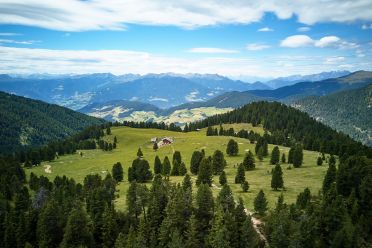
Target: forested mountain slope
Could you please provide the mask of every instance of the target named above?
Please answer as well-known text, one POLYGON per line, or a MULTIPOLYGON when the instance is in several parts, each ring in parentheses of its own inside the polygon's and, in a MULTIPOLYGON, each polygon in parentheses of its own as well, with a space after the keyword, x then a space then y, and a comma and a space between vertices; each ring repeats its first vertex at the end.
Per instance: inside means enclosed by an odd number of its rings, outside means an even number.
POLYGON ((296 109, 277 102, 255 102, 226 113, 210 117, 198 122, 191 124, 191 130, 193 129, 215 125, 222 123, 251 123, 254 125, 262 124, 264 128, 272 133, 271 143, 283 145, 290 145, 296 142, 301 142, 305 149, 319 151, 340 155, 356 154, 360 153, 372 155, 371 149, 352 139, 347 135, 340 133, 310 117, 308 114, 296 109))
POLYGON ((42 145, 48 142, 63 138, 74 134, 85 127, 103 123, 103 120, 85 115, 60 106, 49 104, 39 101, 0 92, 0 137, 1 141, 0 146, 0 152, 12 152, 27 146, 42 145))
POLYGON ((353 138, 360 141, 369 146, 372 146, 372 83, 368 86, 360 89, 345 91, 322 97, 310 97, 294 102, 292 106, 306 112, 311 116, 333 128, 351 136, 353 138))

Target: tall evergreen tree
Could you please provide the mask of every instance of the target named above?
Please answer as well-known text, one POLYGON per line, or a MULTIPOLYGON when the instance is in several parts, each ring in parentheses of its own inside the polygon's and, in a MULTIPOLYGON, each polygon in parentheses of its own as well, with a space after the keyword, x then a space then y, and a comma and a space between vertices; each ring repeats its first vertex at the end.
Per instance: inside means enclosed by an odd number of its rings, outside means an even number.
POLYGON ((253 155, 252 152, 248 151, 245 155, 243 162, 243 166, 245 167, 245 170, 253 170, 255 167, 255 160, 253 155))
POLYGON ((200 166, 196 182, 197 185, 204 184, 206 184, 210 186, 212 185, 213 172, 212 169, 212 161, 211 157, 207 157, 209 158, 203 158, 200 164, 200 166))
POLYGON ((114 164, 112 170, 112 175, 114 179, 118 182, 122 181, 124 177, 123 174, 123 168, 120 162, 118 162, 114 164))
POLYGON ((295 149, 293 153, 293 166, 296 168, 301 167, 303 162, 303 149, 301 145, 296 145, 295 149))
POLYGON ((142 158, 143 156, 143 154, 141 148, 138 148, 137 155, 138 158, 142 158))
POLYGON ((235 156, 237 155, 239 151, 238 144, 235 140, 231 139, 230 139, 227 145, 226 152, 229 156, 235 156))
POLYGON ((201 160, 203 159, 204 155, 202 152, 198 151, 194 151, 191 158, 190 167, 190 172, 195 175, 198 174, 199 169, 201 160))
POLYGON ((258 194, 254 200, 254 207, 255 211, 259 213, 260 215, 264 215, 267 210, 268 201, 267 203, 267 201, 264 193, 263 190, 260 190, 258 194))
POLYGON ((219 177, 219 181, 220 185, 224 185, 227 184, 227 179, 225 171, 222 171, 222 172, 219 177))
POLYGON ((273 170, 272 173, 271 188, 275 189, 273 190, 278 190, 278 188, 282 188, 284 187, 283 174, 281 167, 278 163, 273 170))
POLYGON ((229 211, 229 212, 233 212, 235 208, 235 203, 234 199, 233 194, 229 185, 225 184, 223 186, 216 199, 216 203, 217 207, 221 208, 224 212, 229 211))
POLYGON ((180 166, 179 167, 179 174, 180 176, 184 176, 187 172, 187 170, 186 166, 184 162, 181 162, 180 166))
POLYGON ((162 175, 167 176, 165 177, 169 177, 171 170, 171 165, 168 157, 166 155, 165 158, 164 158, 162 166, 163 166, 162 175))
POLYGON ((114 247, 116 239, 117 239, 118 232, 118 228, 115 214, 115 210, 111 207, 107 206, 104 212, 102 217, 103 221, 102 231, 101 235, 102 235, 101 241, 102 239, 103 247, 105 248, 109 248, 114 247))
POLYGON ((337 173, 335 164, 331 163, 330 163, 327 171, 323 181, 323 193, 325 193, 331 188, 332 182, 333 184, 336 180, 336 177, 337 173))
POLYGON ((208 234, 210 229, 210 224, 213 217, 214 212, 214 201, 212 192, 208 185, 209 184, 200 184, 196 196, 196 200, 195 213, 196 223, 197 239, 203 248, 205 243, 205 238, 208 234))
POLYGON ((274 165, 278 163, 279 163, 280 155, 279 147, 277 146, 275 146, 272 151, 271 155, 270 164, 274 165))
POLYGON ((43 208, 39 216, 37 227, 37 231, 38 241, 39 247, 45 248, 52 247, 59 247, 60 242, 62 241, 63 235, 63 214, 59 204, 55 201, 51 199, 43 208))
POLYGON ((323 159, 319 156, 317 159, 317 165, 320 166, 323 164, 323 159))
POLYGON ((286 163, 286 157, 284 152, 281 157, 281 163, 284 163, 282 164, 286 163))
POLYGON ((91 222, 87 214, 80 205, 72 210, 68 218, 67 225, 66 224, 63 240, 61 244, 61 248, 68 248, 89 247, 94 247, 94 241, 92 231, 92 227, 91 222))
POLYGON ((235 182, 236 184, 240 184, 244 182, 245 180, 245 169, 243 164, 239 164, 238 168, 237 169, 237 175, 235 177, 235 182))
POLYGON ((162 172, 162 164, 159 157, 157 156, 159 155, 156 155, 154 163, 154 174, 161 174, 162 172))
POLYGON ((224 155, 220 150, 216 150, 213 155, 212 158, 212 162, 213 174, 216 175, 220 174, 224 169, 226 165, 226 160, 224 159, 224 155))

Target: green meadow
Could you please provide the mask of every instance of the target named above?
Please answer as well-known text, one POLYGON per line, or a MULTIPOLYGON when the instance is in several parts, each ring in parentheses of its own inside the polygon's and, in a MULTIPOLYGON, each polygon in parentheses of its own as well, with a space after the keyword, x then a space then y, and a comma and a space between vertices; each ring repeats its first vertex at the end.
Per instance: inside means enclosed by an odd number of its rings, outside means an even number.
MULTIPOLYGON (((52 162, 43 162, 40 166, 25 170, 28 174, 32 172, 38 175, 43 175, 53 179, 57 175, 70 177, 82 183, 87 174, 99 174, 103 177, 110 172, 114 163, 121 162, 124 168, 124 182, 119 183, 117 187, 118 191, 116 202, 117 209, 125 210, 126 202, 126 192, 129 185, 127 178, 127 171, 132 162, 136 157, 137 149, 141 147, 145 159, 153 166, 155 155, 159 156, 162 161, 166 155, 171 159, 173 153, 176 149, 181 152, 182 158, 189 170, 191 156, 193 151, 204 149, 207 156, 212 155, 214 151, 218 149, 224 152, 227 163, 225 170, 229 184, 233 191, 236 198, 242 197, 248 209, 253 209, 253 201, 259 190, 263 189, 271 207, 275 206, 278 197, 282 192, 286 203, 295 202, 297 195, 307 187, 311 190, 312 194, 317 194, 321 188, 322 182, 328 166, 324 163, 321 167, 316 165, 316 160, 319 152, 304 151, 304 162, 301 168, 288 169, 289 164, 282 164, 285 187, 285 191, 273 191, 270 186, 272 165, 268 164, 271 157, 267 157, 260 163, 256 157, 256 170, 246 172, 246 178, 250 186, 248 193, 242 193, 240 185, 233 183, 237 169, 235 165, 242 162, 245 153, 249 150, 254 151, 254 144, 250 144, 248 139, 234 138, 239 144, 239 155, 231 158, 225 154, 227 142, 233 137, 218 136, 206 136, 206 129, 196 132, 183 133, 152 129, 137 129, 126 127, 112 127, 112 135, 106 136, 104 138, 112 141, 115 135, 118 141, 117 148, 109 153, 99 150, 82 150, 83 156, 79 156, 79 151, 73 155, 62 156, 52 162), (152 144, 150 140, 154 137, 171 137, 175 140, 172 145, 165 146, 156 151, 152 149, 152 144), (51 171, 46 170, 47 166, 51 171)), ((263 129, 259 127, 253 127, 249 124, 233 124, 224 126, 224 128, 234 127, 235 130, 245 129, 263 133, 263 129)), ((219 191, 218 176, 215 176, 212 190, 216 196, 219 191)), ((170 181, 177 183, 182 181, 183 177, 170 177, 170 181)), ((289 148, 280 146, 280 152, 288 155, 289 148)), ((269 153, 273 149, 273 145, 269 145, 269 153)), ((197 176, 192 175, 194 182, 197 176)))

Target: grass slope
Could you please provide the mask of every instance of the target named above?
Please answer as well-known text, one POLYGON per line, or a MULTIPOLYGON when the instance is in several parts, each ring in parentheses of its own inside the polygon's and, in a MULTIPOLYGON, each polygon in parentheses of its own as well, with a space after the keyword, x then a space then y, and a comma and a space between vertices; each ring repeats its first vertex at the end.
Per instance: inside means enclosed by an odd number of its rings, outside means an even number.
MULTIPOLYGON (((207 155, 211 155, 216 149, 220 149, 225 153, 226 146, 230 137, 218 136, 211 136, 207 137, 204 129, 199 132, 181 133, 151 129, 134 129, 126 127, 112 128, 112 135, 105 138, 112 139, 116 135, 118 139, 118 148, 110 152, 105 152, 98 150, 83 151, 84 155, 81 157, 77 154, 64 156, 53 162, 46 162, 38 167, 26 170, 28 173, 33 172, 39 175, 44 175, 52 179, 57 175, 64 175, 74 178, 79 182, 83 182, 85 175, 98 173, 103 176, 111 169, 113 164, 119 161, 123 164, 125 173, 125 181, 118 185, 119 197, 116 201, 117 209, 126 209, 125 197, 129 184, 127 181, 127 171, 133 159, 135 159, 138 147, 141 147, 144 154, 144 158, 148 160, 152 167, 156 154, 162 159, 167 155, 171 159, 174 149, 181 152, 183 160, 189 168, 192 152, 195 150, 205 149, 207 155), (170 136, 175 138, 174 145, 161 148, 155 153, 149 140, 153 137, 163 137, 170 136), (50 164, 52 173, 45 173, 45 166, 50 164)), ((245 201, 247 208, 253 209, 253 201, 259 190, 263 189, 268 199, 270 207, 274 207, 277 197, 282 193, 271 190, 270 184, 271 180, 271 176, 268 172, 272 167, 269 163, 269 158, 265 158, 263 162, 256 161, 256 170, 246 172, 246 177, 250 185, 249 193, 242 193, 240 185, 234 184, 234 179, 236 172, 235 164, 242 162, 245 151, 249 149, 254 151, 254 145, 249 143, 246 139, 234 138, 239 144, 239 156, 235 157, 226 157, 227 163, 225 170, 227 174, 228 181, 236 197, 241 196, 245 201)), ((287 190, 283 192, 286 202, 290 203, 295 201, 297 196, 305 187, 309 187, 313 194, 317 194, 321 187, 323 178, 327 169, 327 165, 319 166, 316 165, 317 152, 304 151, 304 163, 302 168, 287 170, 288 164, 283 164, 284 182, 287 190)), ((214 181, 215 187, 212 187, 214 194, 217 195, 219 190, 218 176, 214 176, 214 181)), ((243 128, 249 128, 248 124, 234 124, 234 129, 243 128)), ((171 182, 181 182, 184 177, 170 177, 171 182)), ((280 151, 285 152, 288 156, 288 148, 284 147, 280 147, 280 151)), ((269 144, 269 152, 274 147, 269 144)), ((194 183, 197 176, 192 176, 194 183)))

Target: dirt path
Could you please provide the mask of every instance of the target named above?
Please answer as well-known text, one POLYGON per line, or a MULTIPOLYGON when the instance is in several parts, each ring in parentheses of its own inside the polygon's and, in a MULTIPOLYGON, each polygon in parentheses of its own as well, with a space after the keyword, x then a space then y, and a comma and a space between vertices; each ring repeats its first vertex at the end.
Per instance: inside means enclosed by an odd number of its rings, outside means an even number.
POLYGON ((52 173, 51 166, 52 165, 44 165, 45 170, 44 168, 45 173, 49 173, 48 174, 52 173))
POLYGON ((261 240, 265 243, 265 247, 269 247, 268 241, 267 240, 265 236, 262 232, 260 228, 263 224, 263 222, 261 220, 254 217, 252 212, 245 208, 245 211, 247 215, 250 215, 254 229, 256 230, 256 232, 259 236, 261 240))

